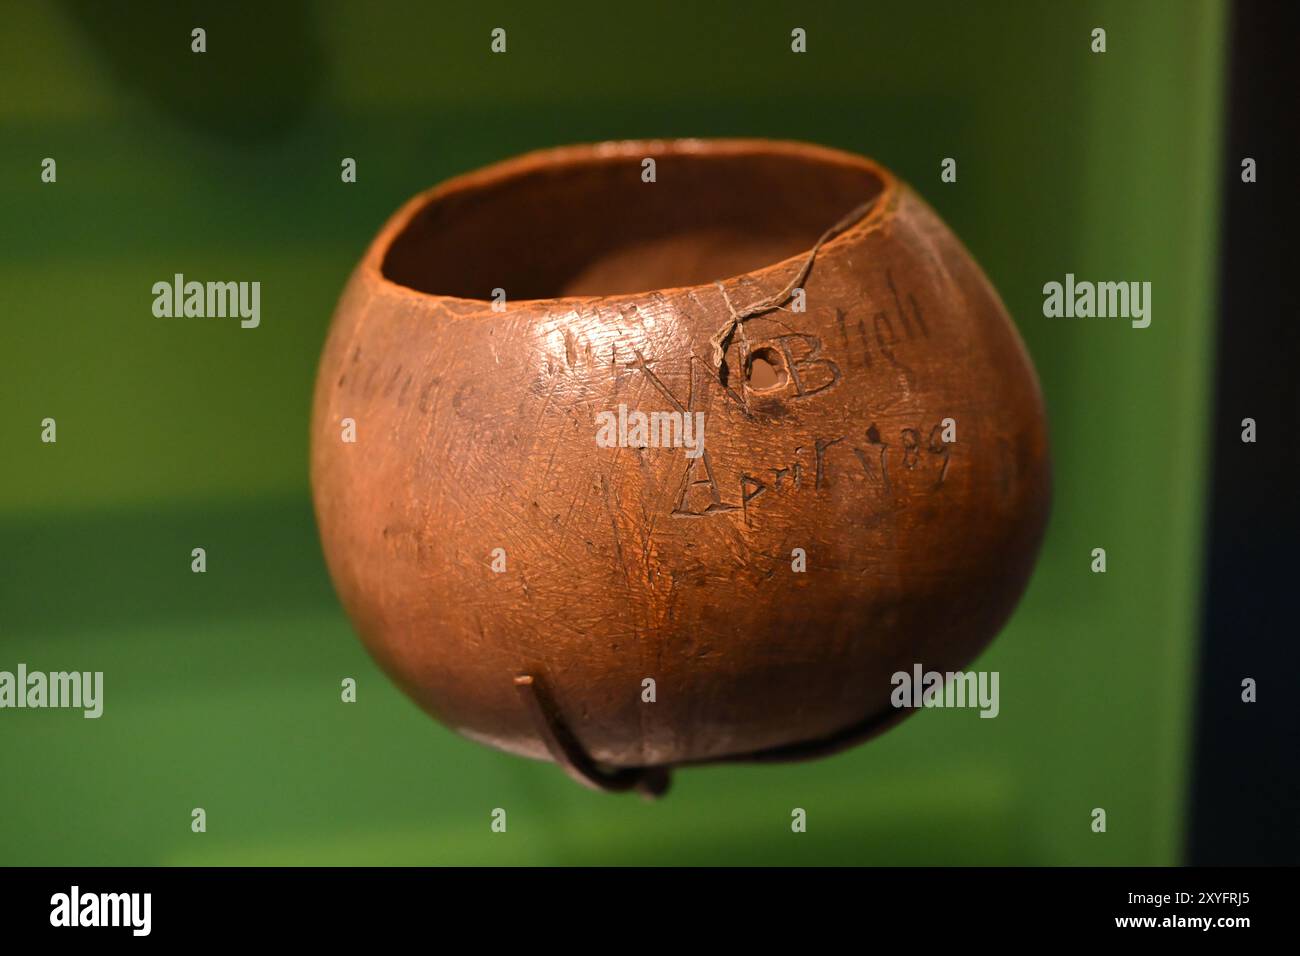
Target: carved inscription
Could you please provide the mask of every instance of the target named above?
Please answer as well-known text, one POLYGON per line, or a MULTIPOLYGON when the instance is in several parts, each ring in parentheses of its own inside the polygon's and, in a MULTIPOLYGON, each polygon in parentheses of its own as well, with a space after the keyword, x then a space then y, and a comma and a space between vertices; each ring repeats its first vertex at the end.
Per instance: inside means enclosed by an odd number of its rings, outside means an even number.
POLYGON ((794 400, 804 400, 824 392, 839 384, 842 378, 841 370, 836 362, 822 354, 822 341, 816 336, 799 331, 764 340, 763 345, 769 342, 779 351, 788 374, 788 391, 793 392, 788 396, 794 400))
POLYGON ((884 276, 894 310, 877 310, 867 315, 855 316, 842 309, 836 309, 836 321, 847 366, 853 368, 874 369, 879 359, 903 374, 911 384, 914 380, 914 372, 897 354, 899 347, 930 339, 929 326, 918 302, 912 292, 899 290, 890 270, 886 270, 884 276))
MULTIPOLYGON (((855 483, 865 482, 881 500, 894 497, 904 476, 914 484, 918 474, 935 491, 947 481, 952 449, 942 438, 943 423, 898 428, 886 437, 874 421, 861 433, 810 434, 811 441, 795 448, 792 461, 746 462, 744 468, 719 470, 707 450, 701 460, 687 465, 673 515, 679 517, 701 517, 738 511, 745 520, 775 494, 819 493, 852 475, 855 483)), ((899 356, 929 340, 931 327, 914 294, 898 286, 890 270, 883 271, 887 307, 858 315, 841 308, 834 309, 834 327, 839 331, 840 345, 830 350, 819 336, 784 326, 786 333, 762 338, 751 333, 731 344, 742 351, 737 367, 747 368, 746 358, 759 354, 782 365, 778 384, 754 389, 746 379, 735 390, 719 379, 712 380, 744 409, 761 410, 762 404, 749 404, 757 398, 799 402, 816 398, 843 383, 847 369, 894 369, 909 386, 915 384, 915 372, 899 356)), ((638 355, 638 368, 651 375, 656 388, 667 393, 638 355)))
POLYGON ((897 487, 890 470, 927 471, 932 475, 930 490, 938 490, 946 480, 950 464, 951 446, 941 440, 942 424, 935 424, 931 429, 900 428, 894 442, 883 441, 879 428, 873 423, 861 436, 849 435, 815 439, 812 445, 795 449, 793 461, 742 472, 735 486, 725 487, 717 479, 712 463, 703 459, 688 466, 684 486, 673 515, 679 517, 700 517, 739 510, 748 521, 751 508, 769 491, 791 493, 803 491, 817 492, 834 486, 846 465, 863 475, 867 483, 882 500, 892 498, 897 487), (809 470, 813 476, 811 484, 803 478, 809 470))

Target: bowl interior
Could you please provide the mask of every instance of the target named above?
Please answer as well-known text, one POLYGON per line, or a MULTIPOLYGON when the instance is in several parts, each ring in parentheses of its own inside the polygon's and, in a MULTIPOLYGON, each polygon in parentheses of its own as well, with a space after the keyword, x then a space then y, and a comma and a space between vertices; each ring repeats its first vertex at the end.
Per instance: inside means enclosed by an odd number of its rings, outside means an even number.
POLYGON ((758 147, 751 150, 651 152, 641 155, 566 152, 561 160, 517 165, 504 174, 480 176, 433 196, 393 239, 382 260, 382 273, 387 280, 425 293, 489 301, 502 288, 508 301, 575 296, 618 295, 705 284, 760 269, 810 249, 819 236, 853 208, 883 192, 883 181, 867 166, 816 151, 788 151, 758 147), (654 181, 646 181, 644 159, 654 158, 654 181))

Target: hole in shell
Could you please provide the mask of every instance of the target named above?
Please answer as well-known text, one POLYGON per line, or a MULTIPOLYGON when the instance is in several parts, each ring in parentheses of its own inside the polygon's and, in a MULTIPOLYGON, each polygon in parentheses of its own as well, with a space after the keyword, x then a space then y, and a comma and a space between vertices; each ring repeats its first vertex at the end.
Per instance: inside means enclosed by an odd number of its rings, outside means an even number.
POLYGON ((767 391, 779 388, 787 382, 787 376, 781 356, 772 348, 763 347, 752 350, 746 361, 745 372, 746 380, 750 388, 756 391, 767 391))

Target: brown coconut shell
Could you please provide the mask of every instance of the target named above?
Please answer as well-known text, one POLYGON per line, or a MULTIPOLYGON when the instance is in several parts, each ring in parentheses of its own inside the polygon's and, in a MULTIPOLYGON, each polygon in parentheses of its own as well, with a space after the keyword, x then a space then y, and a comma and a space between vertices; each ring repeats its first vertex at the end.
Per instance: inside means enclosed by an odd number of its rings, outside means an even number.
POLYGON ((816 146, 773 141, 687 141, 609 143, 541 151, 456 178, 410 200, 377 235, 342 294, 321 359, 312 422, 312 485, 325 556, 341 600, 370 652, 418 705, 465 736, 519 755, 553 759, 594 785, 662 787, 662 768, 703 761, 811 756, 857 741, 905 714, 889 703, 896 671, 962 669, 1001 628, 1026 586, 1049 512, 1050 470, 1043 404, 1033 367, 997 293, 959 240, 913 191, 871 160, 816 146), (705 413, 704 453, 692 459, 681 447, 600 447, 598 415, 631 411, 705 413), (345 418, 354 422, 355 441, 343 441, 345 418))

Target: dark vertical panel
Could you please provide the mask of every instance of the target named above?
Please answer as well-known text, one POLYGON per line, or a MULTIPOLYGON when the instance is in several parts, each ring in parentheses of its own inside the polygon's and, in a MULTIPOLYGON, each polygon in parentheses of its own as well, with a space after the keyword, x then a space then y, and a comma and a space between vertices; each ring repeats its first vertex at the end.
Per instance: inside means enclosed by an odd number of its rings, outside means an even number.
POLYGON ((1295 233, 1296 100, 1298 91, 1295 4, 1240 1, 1233 9, 1221 277, 1209 542, 1188 861, 1199 864, 1300 862, 1300 623, 1295 612, 1300 583, 1300 472, 1297 468, 1298 380, 1295 233), (1246 156, 1257 160, 1258 181, 1249 185, 1241 181, 1241 162, 1246 156), (1242 418, 1255 418, 1259 432, 1255 445, 1241 441, 1242 418), (1249 677, 1258 683, 1258 702, 1243 704, 1241 682, 1249 677))

